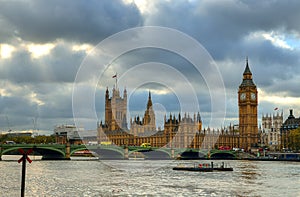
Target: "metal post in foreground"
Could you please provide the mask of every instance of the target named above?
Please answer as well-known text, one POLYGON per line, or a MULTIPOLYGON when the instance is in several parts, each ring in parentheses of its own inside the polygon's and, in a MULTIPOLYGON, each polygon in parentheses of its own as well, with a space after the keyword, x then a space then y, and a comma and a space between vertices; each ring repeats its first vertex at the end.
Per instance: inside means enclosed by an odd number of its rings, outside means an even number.
POLYGON ((31 149, 26 152, 22 149, 19 149, 19 152, 23 155, 18 161, 18 163, 22 162, 22 170, 21 187, 21 197, 24 197, 25 193, 25 183, 26 167, 26 160, 30 163, 33 161, 28 157, 28 153, 29 155, 33 150, 31 149))

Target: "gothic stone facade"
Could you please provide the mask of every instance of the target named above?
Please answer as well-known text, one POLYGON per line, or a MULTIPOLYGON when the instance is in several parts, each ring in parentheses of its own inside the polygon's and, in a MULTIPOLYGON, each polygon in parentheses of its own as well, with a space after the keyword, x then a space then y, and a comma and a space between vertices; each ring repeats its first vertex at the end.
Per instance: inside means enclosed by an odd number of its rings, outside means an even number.
POLYGON ((126 94, 126 89, 124 92, 125 97, 121 98, 117 89, 112 89, 114 93, 110 99, 108 89, 106 92, 106 97, 105 110, 106 117, 105 121, 98 124, 98 143, 110 141, 114 144, 121 146, 139 146, 144 143, 149 143, 154 147, 191 148, 212 149, 220 146, 235 147, 239 147, 238 131, 233 129, 233 127, 224 128, 220 130, 206 129, 202 130, 202 122, 200 113, 194 114, 191 116, 186 113, 182 117, 180 113, 177 116, 170 114, 170 117, 164 116, 164 130, 157 130, 155 123, 155 114, 153 110, 150 91, 145 112, 143 117, 135 117, 130 120, 130 129, 127 128, 125 110, 126 108, 119 103, 124 102, 126 94), (124 111, 120 112, 112 105, 118 102, 110 102, 118 99, 119 105, 124 111), (112 114, 121 114, 115 118, 112 114), (123 124, 121 126, 117 125, 118 122, 123 124), (114 108, 116 112, 112 112, 114 108), (120 119, 121 116, 125 119, 120 119))
POLYGON ((263 115, 262 118, 262 126, 260 129, 260 145, 263 146, 267 146, 269 147, 271 151, 278 150, 280 150, 281 143, 281 139, 280 128, 282 127, 283 121, 283 113, 282 111, 280 115, 277 111, 277 114, 272 114, 274 115, 269 114, 263 115))
POLYGON ((152 101, 150 91, 145 112, 143 117, 135 117, 130 120, 130 129, 128 129, 126 120, 127 108, 127 93, 124 89, 123 98, 121 97, 118 89, 113 89, 111 99, 107 88, 105 96, 105 121, 98 124, 98 142, 110 141, 114 144, 121 146, 139 146, 143 143, 149 143, 154 147, 192 148, 210 149, 217 148, 221 146, 230 147, 238 147, 246 150, 250 150, 251 146, 258 143, 257 108, 257 91, 256 86, 252 80, 252 75, 247 62, 243 77, 243 81, 239 88, 238 94, 239 116, 239 130, 235 129, 231 126, 217 130, 211 129, 202 129, 202 124, 201 117, 199 113, 191 115, 185 113, 182 118, 180 112, 177 117, 171 114, 168 118, 165 116, 163 130, 156 129, 155 120, 155 114, 152 108, 152 101))

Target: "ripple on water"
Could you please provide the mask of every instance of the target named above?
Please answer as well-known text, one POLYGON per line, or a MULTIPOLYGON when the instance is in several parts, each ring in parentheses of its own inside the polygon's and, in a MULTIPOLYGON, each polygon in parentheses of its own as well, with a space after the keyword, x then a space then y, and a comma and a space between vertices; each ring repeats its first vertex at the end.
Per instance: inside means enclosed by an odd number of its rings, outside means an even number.
MULTIPOLYGON (((26 196, 135 196, 242 196, 300 196, 299 190, 300 170, 300 163, 282 162, 263 162, 241 161, 228 161, 235 170, 232 172, 216 172, 208 173, 173 171, 171 168, 177 165, 177 161, 84 161, 36 161, 27 165, 26 188, 26 196)), ((16 162, 5 162, 1 161, 0 164, 0 196, 20 196, 20 183, 21 165, 16 162)), ((191 160, 185 163, 193 163, 191 160)))

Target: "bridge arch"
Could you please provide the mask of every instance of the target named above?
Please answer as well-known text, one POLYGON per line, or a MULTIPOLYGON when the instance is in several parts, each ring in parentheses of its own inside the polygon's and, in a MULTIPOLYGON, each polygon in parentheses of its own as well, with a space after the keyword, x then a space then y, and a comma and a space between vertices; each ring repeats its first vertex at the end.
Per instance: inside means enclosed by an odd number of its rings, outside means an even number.
POLYGON ((125 152, 123 147, 115 146, 87 146, 86 149, 87 149, 94 152, 98 155, 100 159, 124 159, 125 152))
POLYGON ((58 158, 65 158, 66 153, 63 150, 55 148, 56 147, 43 147, 31 146, 33 147, 25 146, 13 146, 15 147, 10 147, 2 150, 1 155, 5 155, 5 154, 10 152, 15 151, 21 148, 22 149, 28 150, 29 149, 33 149, 33 151, 42 155, 44 157, 41 159, 45 159, 49 158, 50 153, 58 153, 53 155, 54 156, 58 156, 58 158))
POLYGON ((78 151, 85 150, 90 150, 86 147, 80 147, 72 149, 71 148, 70 155, 71 155, 78 151))
POLYGON ((145 157, 145 159, 170 159, 171 157, 171 150, 162 148, 141 148, 143 147, 139 148, 129 151, 128 155, 129 157, 133 155, 133 154, 138 152, 143 154, 145 157))
POLYGON ((181 150, 178 154, 180 157, 180 159, 201 159, 206 158, 207 154, 207 152, 199 150, 200 149, 181 149, 181 150))
POLYGON ((89 150, 95 152, 97 152, 98 149, 109 150, 120 153, 122 155, 124 155, 124 149, 120 147, 114 146, 97 146, 93 145, 89 146, 83 145, 81 145, 77 147, 71 146, 70 156, 71 155, 77 151, 85 150, 89 150))
POLYGON ((215 152, 217 153, 212 153, 210 157, 212 159, 233 159, 235 158, 235 154, 230 152, 215 152))

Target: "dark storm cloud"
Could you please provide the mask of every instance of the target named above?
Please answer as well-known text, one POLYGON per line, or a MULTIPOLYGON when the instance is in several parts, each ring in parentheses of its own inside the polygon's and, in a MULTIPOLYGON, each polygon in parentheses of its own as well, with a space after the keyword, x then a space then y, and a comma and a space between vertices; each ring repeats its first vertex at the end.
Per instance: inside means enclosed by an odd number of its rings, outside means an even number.
MULTIPOLYGON (((88 43, 96 44, 103 39, 115 33, 128 28, 138 26, 142 24, 142 18, 137 7, 133 4, 125 4, 120 0, 112 1, 107 0, 99 1, 36 1, 0 1, 0 43, 7 43, 14 46, 16 50, 13 53, 11 58, 4 59, 0 59, 0 76, 2 84, 9 84, 9 86, 3 86, 4 90, 10 94, 7 96, 1 94, 1 115, 6 114, 17 129, 24 129, 32 128, 31 120, 27 124, 24 117, 37 117, 41 129, 52 130, 54 125, 58 124, 73 123, 72 104, 72 86, 78 69, 83 59, 87 53, 83 51, 72 51, 72 44, 88 43), (54 47, 49 53, 38 58, 33 58, 32 54, 27 50, 26 45, 32 43, 37 44, 50 42, 54 41, 54 47), (37 99, 44 104, 39 105, 29 97, 30 94, 35 94, 37 99)), ((5 127, 6 123, 1 121, 1 128, 5 127)))
MULTIPOLYGON (((117 69, 121 69, 124 73, 125 72, 130 68, 132 68, 138 65, 149 62, 153 62, 154 65, 156 63, 155 62, 164 64, 170 66, 170 69, 173 68, 175 69, 187 78, 191 79, 195 78, 195 75, 199 75, 199 73, 191 63, 183 57, 178 54, 173 53, 169 51, 159 49, 155 48, 149 48, 145 49, 141 49, 125 54, 119 58, 118 59, 116 63, 119 68, 115 68, 117 69)), ((163 78, 155 80, 158 82, 163 81, 165 80, 163 78)), ((165 75, 168 75, 172 73, 170 73, 165 73, 165 75)), ((161 72, 157 69, 157 73, 161 72)), ((153 76, 154 79, 157 76, 153 76)))
POLYGON ((23 49, 18 51, 13 54, 13 58, 4 59, 0 60, 0 75, 1 79, 5 79, 15 83, 55 83, 62 82, 73 83, 78 69, 82 61, 86 54, 82 52, 78 51, 72 51, 67 44, 62 43, 55 46, 49 54, 38 58, 32 58, 32 54, 27 51, 23 49))
MULTIPOLYGON (((7 96, 0 95, 0 129, 3 130, 7 127, 6 116, 9 120, 10 124, 12 130, 25 129, 33 129, 32 119, 38 119, 39 125, 39 129, 46 130, 52 130, 52 127, 57 124, 73 123, 72 110, 72 85, 67 86, 60 83, 54 83, 50 84, 42 83, 40 84, 28 84, 24 85, 18 84, 18 88, 22 88, 17 92, 13 92, 13 95, 7 96), (39 100, 44 103, 40 106, 35 100, 39 100), (34 93, 36 94, 35 98, 30 97, 30 93, 34 93)), ((16 84, 12 84, 14 85, 9 86, 16 86, 16 84)))
POLYGON ((142 19, 138 10, 135 4, 125 4, 120 0, 113 0, 115 1, 106 0, 96 1, 98 0, 85 1, 81 0, 77 1, 68 0, 64 1, 55 0, 51 1, 43 0, 33 0, 31 1, 1 1, 0 5, 0 22, 1 26, 6 28, 1 28, 0 32, 3 39, 11 38, 15 36, 21 38, 21 39, 39 43, 50 42, 57 39, 74 40, 78 42, 89 42, 95 44, 106 37, 125 29, 132 27, 138 26, 142 24, 142 19))
POLYGON ((300 14, 298 10, 300 2, 295 0, 290 2, 278 1, 267 1, 263 2, 259 1, 194 1, 190 2, 184 1, 169 2, 161 1, 154 6, 157 11, 155 15, 149 14, 145 20, 146 25, 160 25, 178 29, 191 35, 204 44, 205 47, 212 50, 208 50, 215 55, 213 56, 223 57, 227 54, 226 51, 230 51, 232 47, 236 45, 246 36, 251 32, 262 31, 268 31, 277 30, 291 32, 291 33, 300 32, 300 14))
POLYGON ((27 98, 16 96, 9 97, 5 96, 1 96, 1 100, 0 105, 1 114, 12 114, 16 115, 21 114, 25 116, 33 116, 34 114, 32 110, 30 110, 32 106, 34 106, 35 105, 26 99, 27 98))
MULTIPOLYGON (((226 60, 237 61, 249 55, 251 61, 259 64, 253 66, 270 68, 273 67, 272 71, 276 77, 280 78, 289 77, 290 70, 299 69, 295 67, 299 62, 299 50, 292 51, 276 46, 269 41, 256 38, 252 39, 248 37, 253 33, 260 32, 270 32, 274 31, 284 34, 289 34, 300 35, 300 13, 298 9, 300 6, 300 1, 266 1, 264 2, 258 1, 195 1, 189 2, 185 1, 167 2, 161 1, 154 6, 158 10, 155 15, 146 15, 145 24, 150 25, 160 25, 178 29, 194 37, 205 47, 215 60, 220 61, 226 60), (284 75, 276 74, 284 67, 288 71, 284 75), (274 63, 277 64, 274 68, 274 63)), ((242 67, 245 65, 237 65, 242 67)))
POLYGON ((266 88, 266 91, 273 92, 279 92, 281 95, 293 97, 300 97, 299 84, 299 78, 297 79, 293 79, 293 78, 289 80, 285 80, 277 81, 276 86, 274 85, 266 88))
POLYGON ((73 51, 67 46, 69 45, 60 44, 55 47, 52 51, 50 55, 46 57, 49 60, 43 60, 46 65, 46 66, 49 70, 49 81, 60 82, 64 82, 73 83, 75 79, 76 75, 77 72, 83 59, 86 55, 86 53, 79 51, 73 51))
POLYGON ((65 118, 72 118, 73 114, 72 113, 72 102, 71 91, 69 92, 65 92, 69 94, 61 95, 59 91, 57 94, 50 95, 46 96, 48 97, 48 100, 45 100, 46 104, 41 106, 39 110, 40 113, 39 114, 41 118, 57 119, 61 119, 62 120, 65 118), (50 99, 54 99, 52 101, 52 103, 50 99))
POLYGON ((18 95, 14 96, 1 96, 0 99, 0 130, 8 130, 8 127, 13 130, 16 129, 28 129, 32 128, 32 120, 36 115, 36 104, 35 104, 31 102, 26 98, 18 95))
MULTIPOLYGON (((238 116, 237 103, 237 90, 242 81, 242 74, 245 68, 245 58, 249 55, 249 63, 253 76, 254 81, 266 94, 277 92, 291 96, 299 96, 299 48, 291 49, 283 48, 264 38, 262 33, 271 33, 300 38, 300 1, 244 1, 240 0, 224 1, 155 1, 154 5, 155 9, 150 10, 142 15, 134 4, 124 4, 121 0, 81 1, 50 1, 42 0, 40 1, 0 1, 0 42, 11 44, 17 48, 10 59, 0 59, 0 78, 20 88, 24 88, 24 95, 31 91, 45 104, 40 106, 26 98, 22 98, 21 90, 15 95, 1 97, 1 128, 6 128, 5 113, 9 116, 13 123, 22 127, 27 124, 27 129, 32 127, 30 118, 38 116, 41 128, 51 129, 57 124, 72 123, 72 86, 78 69, 82 61, 87 54, 82 51, 71 51, 72 44, 92 43, 94 45, 108 36, 128 28, 144 25, 159 25, 174 28, 183 32, 198 40, 208 51, 217 62, 226 87, 227 97, 227 116, 232 120, 238 116), (28 43, 44 43, 54 41, 55 45, 49 54, 34 59, 24 47, 18 48, 24 40, 28 43)), ((111 78, 111 73, 117 72, 121 75, 134 65, 152 61, 167 64, 174 67, 190 81, 193 85, 197 85, 200 109, 205 124, 209 124, 206 117, 210 116, 211 102, 203 76, 198 73, 187 60, 172 53, 156 49, 144 49, 130 52, 119 58, 114 62, 114 66, 106 73, 108 77, 101 86, 101 92, 97 92, 95 105, 99 119, 103 119, 104 99, 104 89, 107 85, 110 90, 114 82, 111 78)), ((135 94, 129 101, 129 109, 138 115, 143 115, 147 100, 147 90, 135 94)), ((157 94, 153 92, 152 96, 153 102, 160 103, 165 107, 167 112, 178 112, 177 100, 170 94, 157 94)), ((146 72, 120 84, 121 89, 125 86, 131 88, 142 81, 144 76, 150 73, 146 72)), ((272 110, 273 106, 266 100, 259 103, 260 110, 272 110)), ((180 81, 173 77, 173 87, 178 87, 180 81)), ((160 90, 158 85, 153 84, 149 89, 160 90)), ((152 76, 157 82, 161 76, 152 76)))

